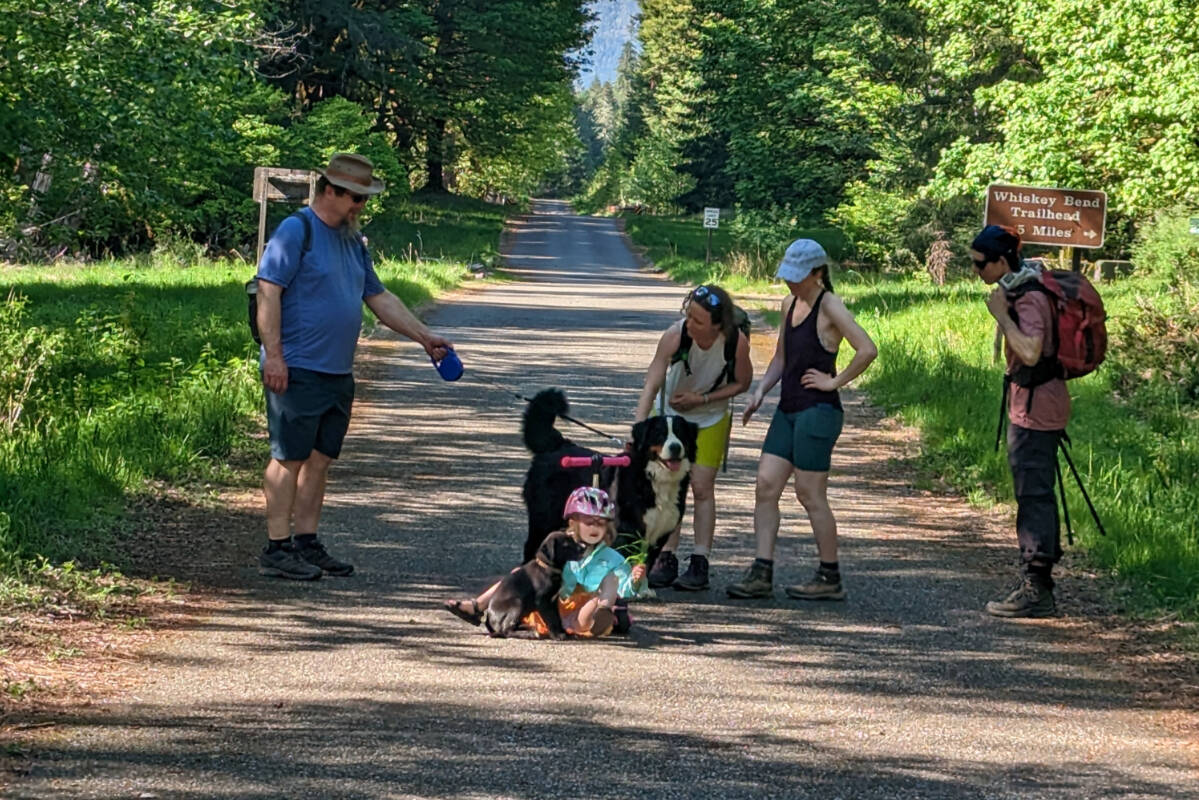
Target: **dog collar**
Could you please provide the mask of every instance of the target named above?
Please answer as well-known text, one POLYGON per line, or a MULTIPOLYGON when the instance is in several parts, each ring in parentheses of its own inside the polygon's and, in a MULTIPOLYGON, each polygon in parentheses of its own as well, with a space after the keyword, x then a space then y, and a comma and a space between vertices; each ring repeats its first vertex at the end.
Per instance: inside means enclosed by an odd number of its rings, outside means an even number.
POLYGON ((561 573, 562 570, 545 561, 539 555, 534 559, 538 565, 553 573, 561 573))

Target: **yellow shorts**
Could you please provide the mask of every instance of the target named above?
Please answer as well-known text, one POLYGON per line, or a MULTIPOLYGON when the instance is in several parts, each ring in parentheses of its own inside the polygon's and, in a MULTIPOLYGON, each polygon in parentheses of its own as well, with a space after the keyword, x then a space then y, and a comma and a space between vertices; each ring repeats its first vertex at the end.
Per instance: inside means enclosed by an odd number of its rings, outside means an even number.
POLYGON ((700 428, 697 439, 697 452, 695 463, 702 466, 718 469, 723 461, 732 421, 731 413, 725 415, 720 421, 708 427, 700 428))

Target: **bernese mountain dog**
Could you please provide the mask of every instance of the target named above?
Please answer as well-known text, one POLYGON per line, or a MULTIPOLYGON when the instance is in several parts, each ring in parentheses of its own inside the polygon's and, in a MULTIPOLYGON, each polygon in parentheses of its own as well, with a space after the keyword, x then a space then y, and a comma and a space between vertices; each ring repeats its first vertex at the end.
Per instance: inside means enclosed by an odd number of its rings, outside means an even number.
MULTIPOLYGON (((633 425, 628 468, 602 468, 599 485, 611 494, 617 509, 617 548, 644 540, 648 542, 648 564, 652 565, 663 543, 682 518, 686 502, 690 469, 695 457, 698 426, 676 415, 655 416, 633 425)), ((523 419, 523 439, 533 456, 522 490, 528 513, 528 533, 524 548, 524 561, 532 560, 545 536, 566 526, 562 514, 568 496, 576 487, 593 484, 591 468, 561 468, 560 461, 563 456, 592 456, 595 451, 574 444, 555 428, 556 418, 570 409, 563 391, 548 388, 538 393, 527 406, 523 419)))

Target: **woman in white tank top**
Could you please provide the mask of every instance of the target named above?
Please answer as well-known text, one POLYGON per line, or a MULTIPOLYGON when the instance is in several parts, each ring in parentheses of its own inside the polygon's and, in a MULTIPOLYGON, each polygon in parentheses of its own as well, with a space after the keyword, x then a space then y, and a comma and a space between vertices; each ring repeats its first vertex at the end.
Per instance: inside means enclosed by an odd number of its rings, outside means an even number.
POLYGON ((690 472, 695 543, 687 572, 679 576, 676 552, 681 529, 672 532, 650 573, 650 586, 696 591, 708 588, 708 558, 714 536, 716 515, 714 486, 731 426, 731 399, 748 390, 754 378, 748 338, 733 323, 733 299, 719 286, 703 285, 689 292, 683 303, 684 320, 675 323, 661 336, 635 411, 635 423, 645 419, 652 413, 676 414, 700 426, 697 456, 690 472), (727 377, 726 342, 737 336, 732 378, 727 377), (679 354, 685 331, 691 343, 685 354, 679 354), (685 360, 676 360, 676 354, 685 356, 685 360))

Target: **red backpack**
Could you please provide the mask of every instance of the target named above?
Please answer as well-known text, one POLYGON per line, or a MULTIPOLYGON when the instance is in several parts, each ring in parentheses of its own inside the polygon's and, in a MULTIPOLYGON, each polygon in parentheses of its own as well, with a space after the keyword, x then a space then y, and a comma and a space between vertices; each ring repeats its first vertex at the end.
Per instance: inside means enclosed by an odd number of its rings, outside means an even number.
POLYGON ((1013 301, 1028 291, 1041 291, 1049 297, 1053 313, 1054 355, 1044 357, 1034 366, 1021 365, 1010 377, 1011 381, 1022 387, 1034 387, 1057 378, 1070 379, 1081 377, 1094 371, 1104 360, 1107 346, 1106 315, 1101 297, 1089 280, 1079 272, 1060 270, 1043 270, 1037 280, 1029 280, 1007 293, 1013 319, 1017 321, 1013 301))

